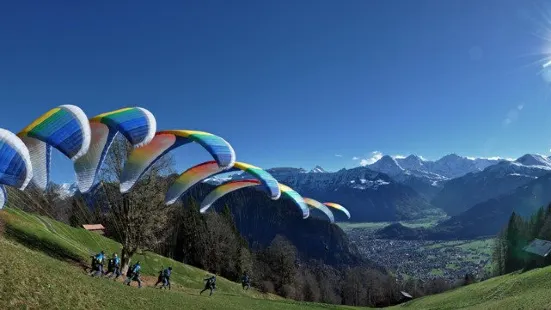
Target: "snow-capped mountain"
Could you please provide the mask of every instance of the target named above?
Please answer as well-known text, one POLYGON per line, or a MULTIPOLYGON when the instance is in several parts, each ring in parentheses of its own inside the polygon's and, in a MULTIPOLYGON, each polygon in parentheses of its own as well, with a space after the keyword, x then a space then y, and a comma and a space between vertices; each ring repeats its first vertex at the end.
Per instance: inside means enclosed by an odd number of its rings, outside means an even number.
POLYGON ((424 160, 420 157, 412 154, 404 158, 395 158, 396 162, 404 169, 408 170, 425 171, 429 171, 429 167, 427 167, 424 160))
POLYGON ((447 155, 435 161, 426 160, 414 154, 404 157, 393 157, 386 155, 374 163, 367 166, 371 169, 387 174, 397 181, 413 188, 428 199, 432 199, 448 180, 459 177, 471 172, 481 171, 488 167, 504 160, 497 158, 477 158, 463 157, 456 154, 447 155))
POLYGON ((327 171, 322 168, 322 167, 318 165, 314 167, 310 172, 311 173, 327 173, 327 171))
POLYGON ((482 171, 487 167, 498 163, 504 160, 498 159, 473 158, 467 157, 463 157, 456 154, 449 154, 430 164, 430 172, 436 173, 436 174, 444 176, 451 179, 463 176, 471 172, 482 171))
POLYGON ((514 161, 525 166, 536 167, 543 169, 551 169, 551 160, 547 157, 537 154, 526 154, 514 161))
MULTIPOLYGON (((410 155, 404 158, 394 158, 395 162, 404 170, 425 172, 433 175, 437 175, 445 179, 451 179, 459 177, 471 172, 482 171, 487 167, 506 160, 498 158, 479 158, 465 157, 454 154, 449 154, 435 161, 425 160, 416 155, 410 155)), ((373 168, 373 169, 378 170, 378 162, 389 156, 383 156, 379 161, 369 166, 373 168)))
POLYGON ((54 185, 55 190, 58 194, 60 199, 63 199, 74 196, 77 191, 78 191, 78 187, 76 183, 63 183, 59 185, 54 185))
POLYGON ((219 176, 214 176, 203 180, 202 183, 205 183, 213 185, 219 185, 228 181, 235 179, 234 175, 217 175, 219 176))
POLYGON ((410 187, 397 182, 387 175, 370 169, 366 166, 350 169, 342 169, 337 172, 313 173, 315 172, 305 173, 303 169, 281 168, 266 169, 281 183, 287 185, 298 191, 302 196, 315 198, 320 201, 336 201, 346 206, 354 215, 354 221, 361 221, 394 220, 402 218, 415 218, 436 211, 422 196, 410 187))
POLYGON ((397 160, 388 155, 384 155, 384 156, 374 163, 370 165, 369 166, 370 169, 381 172, 387 174, 392 177, 397 175, 403 172, 405 169, 401 167, 397 160))
POLYGON ((458 214, 468 209, 476 204, 508 193, 546 174, 551 173, 551 161, 544 156, 531 154, 527 154, 514 161, 502 161, 496 164, 489 166, 482 171, 467 174, 461 177, 446 182, 443 189, 436 195, 432 201, 433 205, 441 208, 449 214, 452 215, 458 214))

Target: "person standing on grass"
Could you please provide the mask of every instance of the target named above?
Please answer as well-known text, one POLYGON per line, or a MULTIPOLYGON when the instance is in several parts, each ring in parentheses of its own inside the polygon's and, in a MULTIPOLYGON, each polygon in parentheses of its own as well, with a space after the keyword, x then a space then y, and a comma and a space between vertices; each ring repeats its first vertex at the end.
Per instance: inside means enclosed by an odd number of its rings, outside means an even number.
POLYGON ((163 284, 161 288, 166 288, 167 286, 170 291, 171 287, 170 278, 171 275, 172 267, 169 267, 163 271, 163 284))
POLYGON ((243 289, 244 289, 248 290, 250 287, 250 279, 247 273, 248 272, 245 272, 242 278, 242 285, 243 289))
POLYGON ((163 278, 164 272, 164 267, 161 267, 161 270, 159 272, 158 279, 154 286, 156 288, 158 284, 165 282, 163 280, 164 276, 163 278))
POLYGON ((124 283, 125 284, 129 286, 130 286, 131 281, 137 281, 138 283, 138 287, 140 288, 142 287, 142 283, 140 277, 140 272, 141 268, 140 261, 139 261, 129 269, 129 273, 128 274, 127 272, 127 277, 124 283))

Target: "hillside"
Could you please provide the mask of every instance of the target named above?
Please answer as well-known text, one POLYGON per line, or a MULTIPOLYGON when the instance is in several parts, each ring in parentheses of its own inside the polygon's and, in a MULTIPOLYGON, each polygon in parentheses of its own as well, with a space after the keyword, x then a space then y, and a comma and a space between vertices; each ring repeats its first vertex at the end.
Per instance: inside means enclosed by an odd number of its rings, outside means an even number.
POLYGON ((513 162, 506 161, 489 167, 480 172, 470 173, 458 178, 449 181, 445 184, 443 189, 433 198, 431 202, 434 206, 442 209, 448 214, 453 216, 465 211, 477 204, 502 195, 511 193, 515 189, 528 183, 549 172, 550 167, 538 163, 536 155, 525 155, 513 162))
MULTIPOLYGON (((174 309, 185 307, 197 309, 360 309, 351 307, 289 301, 276 296, 261 294, 255 291, 243 292, 238 284, 219 277, 218 289, 212 297, 197 295, 206 272, 151 253, 143 253, 136 256, 143 262, 145 279, 148 285, 154 284, 156 271, 162 266, 170 265, 174 268, 173 281, 173 291, 157 290, 148 287, 139 290, 135 287, 127 287, 120 283, 87 276, 82 267, 88 256, 101 248, 114 252, 121 246, 117 243, 81 229, 76 229, 46 218, 10 209, 0 211, 2 233, 0 237, 0 256, 3 262, 0 267, 0 309, 21 308, 58 308, 60 304, 73 309, 134 309, 138 306, 143 309, 163 308, 174 309)), ((506 275, 437 295, 420 298, 391 308, 432 309, 455 309, 459 308, 478 309, 545 309, 551 307, 551 297, 548 293, 551 285, 548 279, 551 267, 518 274, 506 275)))
POLYGON ((439 239, 472 238, 488 235, 496 235, 505 224, 513 211, 522 216, 529 216, 539 208, 548 204, 551 200, 551 192, 548 190, 551 186, 551 173, 540 177, 519 188, 508 194, 497 197, 478 204, 464 212, 441 223, 436 226, 431 234, 433 238, 439 239))
MULTIPOLYGON (((325 215, 320 219, 313 217, 304 220, 293 201, 283 199, 276 201, 266 199, 265 193, 254 189, 247 188, 227 194, 223 197, 212 207, 211 212, 215 210, 220 211, 226 205, 232 205, 230 209, 239 232, 245 237, 251 247, 256 248, 266 248, 278 234, 284 236, 296 246, 302 259, 306 260, 313 259, 320 260, 327 264, 334 265, 356 265, 361 263, 374 264, 362 258, 341 228, 328 222, 325 215)), ((198 198, 199 201, 212 190, 212 185, 202 183, 196 186, 184 196, 184 201, 190 197, 198 198)), ((343 216, 338 212, 334 212, 336 216, 343 216)))
MULTIPOLYGON (((351 212, 352 216, 350 220, 355 222, 408 220, 421 218, 441 212, 433 207, 427 200, 412 188, 396 181, 386 174, 374 171, 366 167, 359 167, 351 169, 343 169, 337 172, 327 173, 304 173, 303 170, 290 168, 286 169, 267 169, 280 182, 290 186, 306 197, 311 197, 321 201, 337 201, 343 205, 351 212)), ((335 218, 339 221, 344 218, 341 214, 337 213, 335 218)))
POLYGON ((549 278, 551 271, 551 267, 546 267, 519 274, 519 272, 498 277, 443 293, 435 295, 423 297, 391 308, 394 309, 405 308, 416 309, 490 309, 551 309, 551 296, 549 292, 551 285, 549 278))
MULTIPOLYGON (((173 309, 185 307, 199 309, 328 309, 326 305, 288 301, 277 296, 262 294, 253 290, 245 293, 238 284, 218 276, 217 285, 218 289, 212 297, 198 294, 203 285, 203 278, 208 273, 197 268, 191 267, 149 252, 138 254, 134 257, 142 262, 144 279, 148 286, 153 285, 162 266, 173 266, 173 274, 171 278, 173 285, 172 291, 160 290, 147 287, 139 290, 135 287, 128 287, 116 282, 87 276, 84 270, 90 255, 103 249, 108 253, 119 251, 120 245, 111 240, 81 229, 73 228, 47 218, 36 216, 12 209, 0 211, 4 231, 0 241, 0 255, 2 262, 0 268, 0 308, 5 309, 26 307, 43 309, 54 308, 64 305, 73 309, 134 309, 138 307, 151 309, 156 308, 173 309)), ((335 309, 350 309, 350 307, 329 306, 335 309)))

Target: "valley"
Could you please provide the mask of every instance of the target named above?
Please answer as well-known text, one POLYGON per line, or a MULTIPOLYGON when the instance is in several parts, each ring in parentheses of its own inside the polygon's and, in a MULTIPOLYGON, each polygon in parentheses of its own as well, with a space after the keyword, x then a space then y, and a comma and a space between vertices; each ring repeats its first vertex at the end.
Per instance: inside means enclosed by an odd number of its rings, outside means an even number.
MULTIPOLYGON (((451 282, 461 279, 468 273, 480 278, 485 276, 491 270, 491 255, 493 244, 493 239, 489 238, 466 240, 444 241, 430 240, 400 240, 378 239, 374 236, 377 230, 391 223, 359 223, 347 224, 339 224, 364 257, 388 268, 401 280, 406 280, 411 277, 425 281, 434 278, 443 278, 451 282)), ((426 219, 400 223, 408 227, 430 227, 436 224, 437 219, 426 219)))

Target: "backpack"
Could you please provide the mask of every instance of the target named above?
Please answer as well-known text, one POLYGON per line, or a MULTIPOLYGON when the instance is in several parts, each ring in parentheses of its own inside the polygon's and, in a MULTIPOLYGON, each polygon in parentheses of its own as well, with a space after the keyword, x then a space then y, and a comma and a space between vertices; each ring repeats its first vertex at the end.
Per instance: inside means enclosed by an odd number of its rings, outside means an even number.
POLYGON ((127 271, 127 272, 126 276, 129 277, 132 275, 132 271, 134 270, 135 266, 136 265, 132 265, 127 271))

